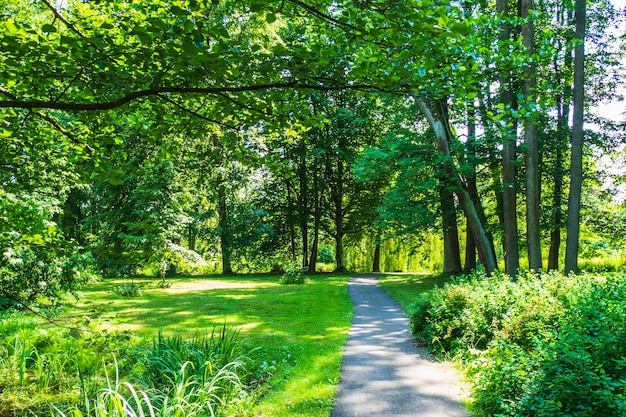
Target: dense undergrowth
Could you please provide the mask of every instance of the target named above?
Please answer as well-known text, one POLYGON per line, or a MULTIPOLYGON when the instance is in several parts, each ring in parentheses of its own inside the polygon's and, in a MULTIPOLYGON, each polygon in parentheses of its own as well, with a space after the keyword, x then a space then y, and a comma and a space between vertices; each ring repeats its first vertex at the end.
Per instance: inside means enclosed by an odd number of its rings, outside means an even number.
POLYGON ((253 403, 255 390, 266 377, 262 364, 252 357, 251 353, 239 339, 237 333, 225 327, 214 329, 204 336, 185 339, 179 336, 167 337, 160 335, 151 342, 123 333, 85 332, 80 334, 74 329, 53 328, 43 329, 36 326, 33 318, 21 313, 5 314, 0 322, 0 416, 91 416, 95 417, 116 415, 135 416, 145 415, 162 416, 202 416, 245 415, 253 403))
POLYGON ((513 281, 503 276, 487 277, 481 274, 461 278, 423 294, 417 301, 412 318, 413 331, 434 353, 462 358, 474 383, 473 404, 475 414, 488 416, 626 416, 626 283, 623 276, 600 277, 587 275, 566 277, 558 274, 524 275, 513 281))

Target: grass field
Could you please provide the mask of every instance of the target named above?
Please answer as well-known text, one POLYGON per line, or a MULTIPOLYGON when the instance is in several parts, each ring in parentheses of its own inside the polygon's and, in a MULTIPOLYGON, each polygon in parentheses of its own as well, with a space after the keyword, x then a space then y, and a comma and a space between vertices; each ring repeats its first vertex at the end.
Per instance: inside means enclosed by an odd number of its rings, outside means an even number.
POLYGON ((406 314, 412 314, 412 307, 418 295, 433 288, 436 285, 441 286, 450 279, 443 275, 417 274, 393 274, 391 275, 384 275, 380 277, 380 286, 397 302, 401 305, 406 314))
POLYGON ((252 415, 273 416, 328 416, 339 375, 342 349, 348 334, 352 313, 352 306, 347 295, 346 283, 349 276, 322 275, 312 277, 305 285, 281 285, 276 276, 257 276, 182 278, 173 279, 171 288, 149 288, 154 281, 136 279, 134 283, 148 288, 139 297, 123 297, 114 291, 117 286, 128 285, 130 280, 107 280, 87 286, 80 294, 80 300, 71 313, 75 317, 94 317, 99 328, 111 331, 126 331, 150 339, 158 334, 191 336, 208 333, 216 326, 225 325, 237 329, 245 344, 257 349, 254 354, 263 356, 275 372, 263 389, 262 396, 252 415))

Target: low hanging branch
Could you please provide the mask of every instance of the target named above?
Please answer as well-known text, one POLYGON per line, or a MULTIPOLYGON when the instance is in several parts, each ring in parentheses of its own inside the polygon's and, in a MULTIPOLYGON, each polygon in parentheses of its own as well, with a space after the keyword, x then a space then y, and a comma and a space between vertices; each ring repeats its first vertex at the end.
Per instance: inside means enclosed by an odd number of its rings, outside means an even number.
POLYGON ((60 102, 37 100, 19 100, 8 91, 0 86, 0 92, 7 96, 10 100, 0 100, 0 108, 36 109, 40 108, 71 111, 103 111, 115 109, 138 99, 166 94, 196 94, 213 95, 223 93, 249 92, 288 89, 314 90, 325 91, 352 90, 378 91, 377 87, 370 85, 310 84, 294 81, 283 82, 233 87, 157 87, 129 93, 116 100, 105 102, 85 103, 60 102))

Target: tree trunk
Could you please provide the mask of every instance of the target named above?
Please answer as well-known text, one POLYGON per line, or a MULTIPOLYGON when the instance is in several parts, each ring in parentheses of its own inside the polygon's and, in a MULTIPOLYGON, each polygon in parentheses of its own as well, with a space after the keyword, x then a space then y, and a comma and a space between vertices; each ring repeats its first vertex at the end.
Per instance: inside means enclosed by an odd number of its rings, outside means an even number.
POLYGON ((466 274, 468 274, 475 270, 477 266, 476 251, 476 247, 471 229, 469 223, 466 218, 466 238, 465 255, 465 259, 463 271, 466 274))
POLYGON ((195 226, 190 226, 188 229, 188 249, 195 252, 196 248, 197 230, 195 226))
MULTIPOLYGON (((515 123, 510 129, 506 129, 503 139, 502 160, 502 221, 504 229, 504 239, 505 269, 507 275, 513 278, 517 276, 519 269, 519 240, 517 222, 516 168, 517 152, 517 124, 515 123)), ((506 107, 517 108, 510 72, 505 68, 506 73, 501 76, 500 81, 501 101, 506 107)), ((499 39, 503 44, 510 40, 511 35, 510 26, 507 20, 509 16, 507 0, 497 0, 497 10, 504 18, 500 32, 499 39)))
MULTIPOLYGON (((475 113, 473 107, 473 103, 470 103, 470 107, 468 109, 468 137, 466 145, 466 163, 468 166, 468 174, 466 180, 469 188, 473 187, 476 188, 476 124, 475 113)), ((476 247, 470 226, 466 218, 466 234, 465 259, 463 271, 467 274, 476 269, 477 264, 476 259, 476 247)))
MULTIPOLYGON (((568 42, 565 47, 564 66, 560 73, 563 74, 563 93, 559 95, 557 100, 558 108, 557 131, 557 146, 555 158, 555 165, 553 175, 554 184, 553 205, 553 215, 548 264, 548 270, 559 270, 560 247, 562 239, 561 236, 561 229, 564 223, 562 207, 563 200, 562 195, 563 191, 564 169, 563 152, 568 146, 568 138, 569 134, 568 123, 570 112, 570 102, 572 93, 570 84, 567 80, 567 76, 572 68, 572 50, 568 42)), ((570 9, 566 15, 562 11, 559 17, 561 23, 564 24, 573 18, 573 13, 570 9)), ((555 73, 559 74, 559 63, 555 57, 554 67, 555 73)))
POLYGON ((478 215, 474 202, 468 193, 463 187, 461 180, 458 175, 458 170, 453 161, 450 154, 448 142, 450 135, 449 123, 448 120, 442 120, 442 114, 436 114, 432 110, 420 96, 416 95, 413 97, 421 111, 426 118, 435 135, 438 149, 444 157, 444 167, 446 175, 454 189, 461 206, 470 225, 480 260, 487 274, 490 274, 495 271, 497 267, 494 253, 491 247, 487 235, 478 215))
POLYGON ((217 181, 218 195, 218 215, 219 219, 218 221, 220 244, 222 255, 222 273, 225 275, 233 275, 233 272, 231 264, 231 238, 228 217, 228 211, 226 197, 226 192, 224 184, 224 180, 222 176, 219 176, 217 181))
POLYGON ((287 220, 289 227, 290 234, 291 252, 292 263, 296 263, 297 258, 296 253, 296 232, 294 224, 294 205, 292 195, 292 189, 291 182, 287 179, 285 184, 287 191, 287 220))
POLYGON ((548 261, 548 270, 558 270, 559 266, 559 256, 561 241, 561 229, 563 222, 563 214, 561 209, 562 203, 563 181, 563 150, 566 145, 563 139, 568 135, 567 122, 569 115, 569 96, 565 93, 566 97, 559 97, 559 110, 557 125, 557 137, 555 161, 555 165, 553 173, 553 179, 554 183, 553 190, 553 212, 552 229, 550 235, 550 245, 548 261))
POLYGON ((456 211, 453 194, 449 190, 445 182, 445 178, 440 178, 439 192, 440 196, 440 205, 442 217, 443 240, 444 246, 444 255, 443 274, 458 274, 462 271, 460 255, 460 250, 458 234, 456 211))
POLYGON ((566 254, 565 259, 565 274, 578 273, 578 257, 580 226, 580 210, 582 187, 583 169, 584 115, 584 92, 585 84, 584 61, 585 57, 584 44, 585 34, 586 4, 585 0, 576 0, 575 18, 576 22, 576 38, 579 42, 575 46, 574 67, 573 110, 573 121, 571 145, 570 190, 568 203, 567 226, 566 254))
POLYGON ((343 198, 343 162, 338 155, 337 160, 337 180, 335 185, 335 189, 333 193, 333 197, 335 209, 334 212, 335 234, 335 257, 336 265, 335 272, 347 272, 347 268, 344 264, 343 245, 344 227, 343 198))
POLYGON ((375 243, 375 248, 374 252, 372 268, 372 272, 377 273, 381 271, 380 267, 381 251, 381 245, 378 237, 377 236, 375 243))
POLYGON ((303 143, 300 150, 299 173, 300 192, 299 197, 299 215, 302 244, 302 267, 308 269, 309 264, 308 253, 308 219, 309 215, 308 210, 308 184, 306 164, 306 148, 303 143))
MULTIPOLYGON (((524 127, 524 139, 526 146, 525 160, 526 164, 526 226, 529 269, 537 271, 542 269, 539 210, 540 202, 539 157, 538 129, 535 121, 536 117, 532 115, 524 127)), ((527 23, 522 29, 523 43, 526 49, 529 61, 524 68, 524 93, 526 110, 532 113, 536 105, 536 67, 533 56, 534 50, 534 23, 530 13, 533 9, 532 0, 519 0, 520 17, 528 19, 527 23)))
POLYGON ((314 220, 313 236, 313 240, 310 254, 309 269, 310 272, 315 272, 316 270, 317 257, 319 245, 319 235, 320 225, 321 219, 319 187, 319 177, 317 172, 314 168, 313 184, 313 188, 314 210, 313 214, 314 220))

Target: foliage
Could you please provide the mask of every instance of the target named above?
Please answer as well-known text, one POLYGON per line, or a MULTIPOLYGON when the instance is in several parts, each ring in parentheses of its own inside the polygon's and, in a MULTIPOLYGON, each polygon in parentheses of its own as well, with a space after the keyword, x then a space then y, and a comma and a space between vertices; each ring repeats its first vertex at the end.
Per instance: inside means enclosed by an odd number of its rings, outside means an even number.
POLYGON ((304 284, 307 279, 306 272, 306 268, 302 268, 299 264, 293 264, 285 267, 285 270, 279 281, 282 284, 304 284))
POLYGON ((144 290, 142 286, 133 283, 129 284, 123 284, 115 287, 115 293, 123 297, 136 297, 140 296, 144 294, 144 290))
MULTIPOLYGON (((185 220, 179 200, 180 191, 176 181, 177 173, 171 160, 141 160, 139 167, 141 174, 122 174, 118 181, 102 181, 94 184, 95 201, 91 208, 91 212, 86 221, 97 234, 93 236, 93 252, 104 274, 108 276, 125 276, 134 274, 139 266, 145 263, 155 262, 160 264, 185 220)), ((150 155, 151 158, 157 159, 159 155, 150 155)))
POLYGON ((244 401, 234 401, 233 392, 240 395, 243 387, 235 369, 240 365, 235 362, 226 365, 213 375, 207 376, 200 380, 189 376, 188 371, 194 372, 190 362, 186 362, 176 374, 175 379, 169 380, 167 385, 158 388, 167 392, 137 390, 131 383, 115 381, 115 385, 110 385, 106 388, 101 390, 97 397, 91 403, 91 407, 85 412, 76 407, 64 412, 57 408, 58 416, 63 417, 81 417, 86 416, 107 417, 112 415, 134 417, 141 417, 146 415, 168 417, 191 416, 204 416, 211 417, 232 415, 231 412, 240 415, 245 415, 248 404, 244 401))
POLYGON ((55 302, 59 296, 66 292, 73 292, 83 284, 97 278, 94 261, 90 253, 83 253, 75 252, 68 257, 58 255, 44 247, 38 246, 22 246, 15 249, 9 249, 5 251, 0 259, 0 310, 12 306, 23 306, 37 301, 46 302, 55 302))
POLYGON ((160 268, 164 275, 167 270, 167 266, 170 265, 174 266, 177 273, 188 275, 193 275, 202 274, 209 266, 207 262, 203 259, 201 255, 194 251, 185 248, 180 245, 170 242, 169 242, 164 252, 164 259, 165 265, 160 268))
POLYGON ((258 388, 258 380, 251 384, 250 373, 261 375, 263 371, 255 369, 256 364, 240 355, 247 349, 238 338, 238 333, 227 328, 215 329, 210 336, 194 338, 188 341, 180 337, 158 337, 150 347, 148 340, 133 337, 128 333, 79 332, 75 329, 41 329, 32 318, 19 313, 4 313, 0 328, 0 373, 2 380, 0 387, 0 414, 12 412, 16 415, 48 415, 54 406, 60 415, 85 416, 109 415, 104 413, 124 410, 121 415, 126 413, 148 411, 145 407, 157 410, 163 415, 244 415, 255 400, 253 390, 258 388))
MULTIPOLYGON (((228 329, 224 326, 220 329, 215 327, 210 335, 196 336, 188 340, 179 335, 166 337, 160 332, 150 348, 142 348, 139 353, 141 360, 145 367, 142 380, 152 386, 162 386, 175 379, 185 363, 192 370, 194 379, 202 379, 214 375, 227 365, 239 362, 243 365, 241 354, 241 344, 238 340, 238 332, 228 329)), ((241 371, 240 376, 245 374, 241 371)))
POLYGON ((514 282, 503 275, 489 278, 479 275, 463 278, 427 293, 417 301, 412 318, 414 332, 436 353, 458 355, 470 360, 470 370, 477 382, 474 388, 474 404, 480 414, 487 415, 528 416, 552 416, 571 415, 580 416, 623 415, 626 411, 624 398, 626 367, 622 359, 626 352, 626 314, 621 306, 626 300, 626 285, 622 277, 564 276, 555 273, 541 276, 526 274, 514 282))
POLYGON ((77 329, 69 329, 42 327, 33 317, 19 312, 3 312, 0 323, 0 372, 2 382, 0 392, 0 415, 12 411, 16 415, 27 415, 31 413, 38 415, 48 415, 50 411, 50 404, 79 404, 87 397, 94 396, 102 385, 106 383, 107 375, 114 371, 113 367, 102 361, 106 358, 112 359, 114 355, 119 358, 119 371, 126 376, 132 371, 132 362, 129 357, 138 340, 127 333, 114 334, 87 332, 81 334, 77 329))

